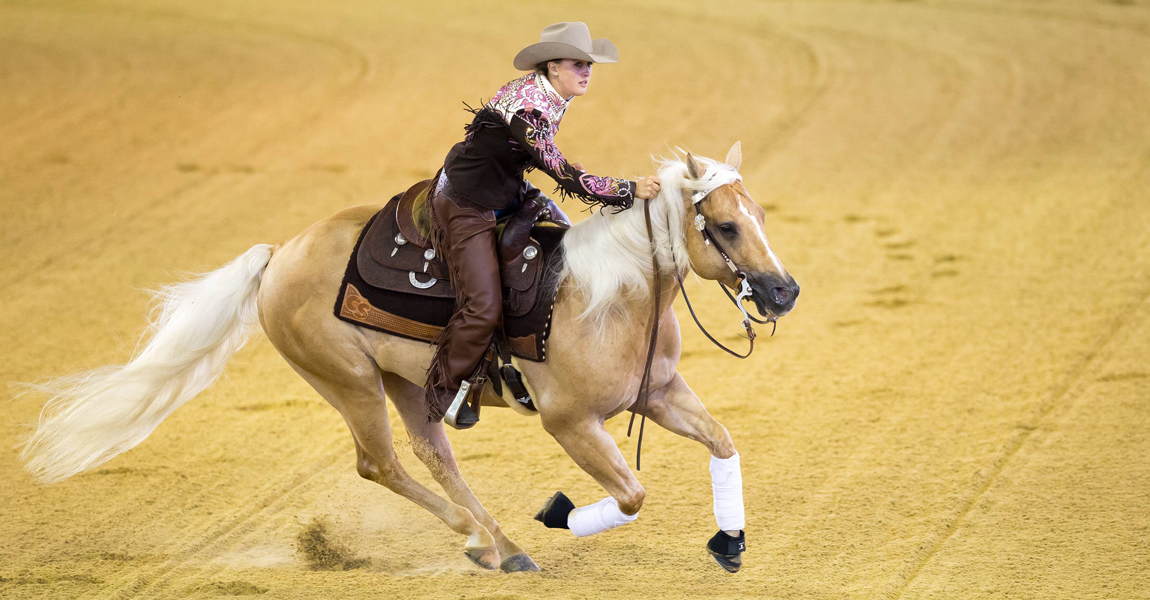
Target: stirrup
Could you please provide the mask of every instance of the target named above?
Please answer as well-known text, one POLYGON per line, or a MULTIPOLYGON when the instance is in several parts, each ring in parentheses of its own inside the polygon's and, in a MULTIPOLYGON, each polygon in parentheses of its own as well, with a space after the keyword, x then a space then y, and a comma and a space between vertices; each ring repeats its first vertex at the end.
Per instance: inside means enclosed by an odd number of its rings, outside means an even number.
MULTIPOLYGON (((467 429, 473 426, 478 422, 478 418, 472 422, 468 422, 466 418, 461 423, 459 419, 461 412, 467 413, 463 410, 464 405, 471 409, 467 402, 471 386, 471 381, 463 381, 452 403, 444 415, 444 422, 455 429, 467 429)), ((477 416, 474 410, 469 410, 477 416)))
POLYGON ((444 416, 444 421, 450 426, 456 429, 467 429, 475 425, 479 420, 482 396, 488 380, 488 367, 496 353, 490 347, 481 359, 470 377, 461 382, 460 387, 444 416))

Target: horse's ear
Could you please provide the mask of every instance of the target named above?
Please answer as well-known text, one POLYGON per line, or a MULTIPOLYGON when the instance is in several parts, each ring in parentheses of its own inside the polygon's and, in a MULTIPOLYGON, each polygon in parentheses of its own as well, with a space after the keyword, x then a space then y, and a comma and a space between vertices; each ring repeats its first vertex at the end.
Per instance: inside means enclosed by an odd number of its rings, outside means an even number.
POLYGON ((705 171, 699 164, 691 153, 688 151, 686 160, 689 176, 693 179, 699 179, 705 171))
POLYGON ((742 159, 741 154, 741 141, 736 141, 727 154, 724 162, 732 167, 737 171, 740 167, 742 159))

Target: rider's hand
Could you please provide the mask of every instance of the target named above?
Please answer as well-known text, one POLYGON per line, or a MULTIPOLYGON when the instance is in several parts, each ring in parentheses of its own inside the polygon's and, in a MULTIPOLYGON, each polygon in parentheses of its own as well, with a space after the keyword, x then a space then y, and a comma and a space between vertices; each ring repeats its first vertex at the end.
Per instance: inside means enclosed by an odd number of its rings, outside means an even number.
POLYGON ((570 163, 570 166, 577 170, 582 172, 586 172, 586 170, 582 164, 580 163, 570 163))
POLYGON ((649 176, 641 180, 637 183, 635 195, 638 199, 650 200, 656 197, 660 189, 660 179, 656 176, 649 176))

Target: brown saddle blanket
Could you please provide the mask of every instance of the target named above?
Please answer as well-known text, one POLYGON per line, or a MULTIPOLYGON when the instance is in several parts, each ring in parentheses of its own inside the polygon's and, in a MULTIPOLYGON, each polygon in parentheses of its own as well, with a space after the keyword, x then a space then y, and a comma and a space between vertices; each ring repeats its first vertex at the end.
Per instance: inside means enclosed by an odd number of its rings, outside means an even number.
MULTIPOLYGON (((364 227, 349 260, 335 305, 335 315, 343 321, 412 339, 430 342, 447 323, 454 312, 456 295, 446 263, 436 254, 429 241, 428 196, 432 179, 420 182, 403 194, 393 197, 364 227)), ((539 362, 545 360, 554 300, 563 263, 560 241, 570 224, 556 205, 548 203, 525 205, 499 226, 499 248, 504 304, 503 327, 512 355, 539 362)))

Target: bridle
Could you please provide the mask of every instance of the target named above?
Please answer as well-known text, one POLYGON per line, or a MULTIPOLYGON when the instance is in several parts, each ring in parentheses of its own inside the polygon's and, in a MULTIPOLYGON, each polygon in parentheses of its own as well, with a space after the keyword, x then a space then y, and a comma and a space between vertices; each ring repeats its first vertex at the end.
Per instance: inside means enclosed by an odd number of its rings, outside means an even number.
POLYGON ((676 276, 679 287, 693 319, 700 330, 711 342, 728 353, 741 359, 748 358, 753 351, 756 335, 751 323, 772 324, 772 338, 777 326, 777 317, 772 316, 762 320, 750 315, 743 304, 743 300, 750 297, 753 293, 747 274, 735 264, 717 238, 707 227, 706 218, 700 210, 700 204, 704 201, 718 188, 741 180, 741 176, 736 172, 723 172, 724 177, 717 177, 718 181, 712 181, 710 185, 692 193, 692 202, 696 210, 694 226, 700 233, 706 245, 713 246, 719 253, 726 265, 737 278, 738 294, 733 296, 728 287, 721 282, 717 282, 724 293, 740 311, 743 317, 742 324, 746 333, 745 337, 749 340, 749 348, 745 354, 737 353, 715 339, 702 325, 694 311, 682 281, 681 275, 676 269, 676 276))
MULTIPOLYGON (((764 320, 757 319, 748 313, 742 302, 753 294, 747 274, 737 266, 714 235, 707 228, 705 219, 698 207, 713 192, 720 187, 741 180, 741 176, 735 171, 716 173, 710 186, 695 191, 692 195, 692 204, 697 208, 693 226, 703 236, 704 244, 715 247, 727 266, 737 278, 738 294, 734 297, 722 282, 718 282, 721 288, 743 315, 742 325, 750 345, 745 354, 739 354, 721 343, 708 332, 699 320, 689 300, 674 255, 674 244, 670 249, 679 289, 694 321, 702 333, 714 344, 731 355, 741 359, 749 357, 753 351, 756 334, 751 323, 772 324, 773 337, 778 318, 772 316, 764 320)), ((644 218, 652 253, 654 306, 651 322, 651 330, 645 366, 635 404, 641 404, 643 415, 641 419, 636 452, 636 471, 640 470, 641 447, 649 396, 651 371, 658 338, 658 323, 660 316, 661 285, 659 276, 658 249, 654 238, 650 212, 650 200, 644 202, 644 218)), ((635 417, 634 409, 626 433, 630 437, 635 417)))

